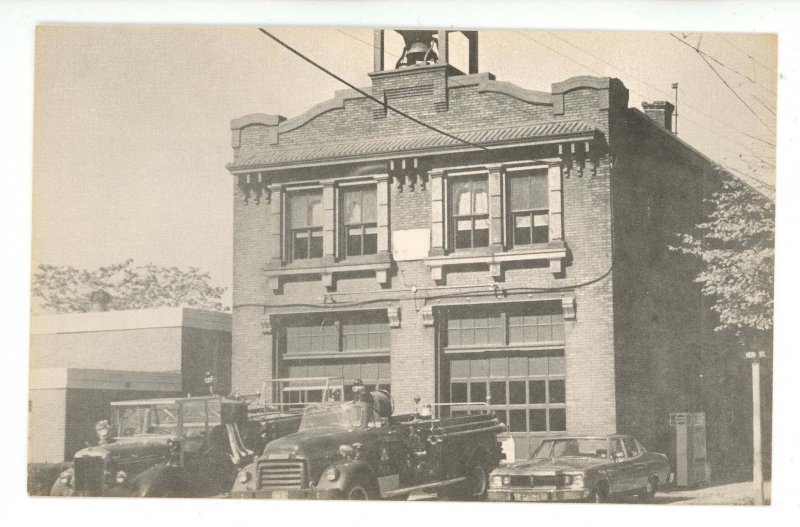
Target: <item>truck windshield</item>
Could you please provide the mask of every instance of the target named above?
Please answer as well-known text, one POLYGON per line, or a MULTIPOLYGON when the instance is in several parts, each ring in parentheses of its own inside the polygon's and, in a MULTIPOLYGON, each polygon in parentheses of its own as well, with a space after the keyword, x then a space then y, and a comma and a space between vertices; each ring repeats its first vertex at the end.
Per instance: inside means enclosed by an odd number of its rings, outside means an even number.
POLYGON ((351 428, 360 426, 362 422, 363 406, 352 404, 341 404, 343 405, 317 406, 313 406, 306 409, 301 422, 300 430, 317 427, 324 427, 333 426, 347 428, 351 428))
POLYGON ((542 443, 533 455, 533 459, 549 458, 572 457, 607 458, 607 443, 606 439, 600 438, 595 439, 573 438, 568 439, 548 440, 542 443))
POLYGON ((155 405, 148 405, 146 406, 123 407, 118 409, 117 417, 118 429, 118 436, 128 436, 140 434, 153 434, 168 435, 176 433, 177 421, 177 412, 175 406, 155 405))

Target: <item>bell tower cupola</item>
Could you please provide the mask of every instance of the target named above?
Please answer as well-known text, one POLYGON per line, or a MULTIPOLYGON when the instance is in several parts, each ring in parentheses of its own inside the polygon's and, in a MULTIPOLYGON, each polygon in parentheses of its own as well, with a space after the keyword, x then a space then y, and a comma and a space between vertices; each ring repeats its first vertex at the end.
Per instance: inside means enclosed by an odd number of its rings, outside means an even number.
MULTIPOLYGON (((466 39, 468 43, 467 55, 468 73, 478 73, 478 31, 457 31, 441 29, 439 30, 395 30, 403 39, 404 45, 401 50, 391 50, 391 55, 399 57, 394 65, 394 69, 435 65, 450 65, 449 33, 461 33, 466 39)), ((374 72, 385 71, 385 30, 374 30, 374 72)))

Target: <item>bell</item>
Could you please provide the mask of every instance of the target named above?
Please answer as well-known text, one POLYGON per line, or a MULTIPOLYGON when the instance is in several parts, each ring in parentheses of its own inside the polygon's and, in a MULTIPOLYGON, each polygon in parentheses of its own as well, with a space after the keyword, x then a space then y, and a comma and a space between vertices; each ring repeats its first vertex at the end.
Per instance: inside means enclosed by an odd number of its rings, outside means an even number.
POLYGON ((434 48, 436 41, 434 35, 437 31, 427 30, 398 30, 405 42, 404 53, 398 62, 396 67, 415 65, 419 63, 425 64, 431 62, 436 62, 438 58, 438 54, 434 48))

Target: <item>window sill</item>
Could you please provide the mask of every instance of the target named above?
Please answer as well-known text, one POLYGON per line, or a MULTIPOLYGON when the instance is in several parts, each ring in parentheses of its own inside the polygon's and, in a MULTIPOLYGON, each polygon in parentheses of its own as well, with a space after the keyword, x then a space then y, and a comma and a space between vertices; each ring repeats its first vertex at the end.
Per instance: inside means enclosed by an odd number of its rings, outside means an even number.
POLYGON ((338 352, 298 354, 283 354, 281 357, 282 360, 303 360, 326 359, 366 358, 390 357, 390 351, 386 350, 377 350, 375 351, 347 352, 338 352))
POLYGON ((561 240, 494 252, 489 248, 485 248, 473 250, 459 250, 443 256, 430 256, 424 261, 430 269, 433 278, 437 283, 444 282, 444 269, 451 266, 468 265, 487 265, 494 280, 501 280, 503 275, 503 264, 511 262, 545 260, 549 261, 549 270, 554 274, 560 274, 563 270, 563 263, 566 257, 567 249, 566 244, 561 240))
POLYGON ((498 345, 476 346, 457 346, 444 348, 444 354, 450 354, 487 353, 526 351, 537 351, 559 349, 564 349, 565 345, 565 341, 554 341, 523 345, 498 345))
POLYGON ((297 261, 285 264, 277 263, 268 263, 264 269, 270 287, 276 294, 282 291, 282 277, 292 276, 319 275, 324 286, 329 289, 335 288, 335 281, 336 275, 347 273, 362 272, 374 272, 377 282, 382 286, 387 286, 389 278, 389 271, 391 267, 391 256, 389 252, 370 255, 351 257, 337 261, 330 257, 297 261))

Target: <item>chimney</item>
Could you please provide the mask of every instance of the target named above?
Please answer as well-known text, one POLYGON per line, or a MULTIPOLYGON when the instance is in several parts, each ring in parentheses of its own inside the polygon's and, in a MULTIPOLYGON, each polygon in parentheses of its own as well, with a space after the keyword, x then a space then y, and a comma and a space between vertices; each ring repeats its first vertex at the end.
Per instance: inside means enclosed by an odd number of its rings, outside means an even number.
POLYGON ((108 311, 108 307, 110 303, 111 299, 111 295, 103 290, 97 290, 92 292, 90 296, 90 302, 91 306, 90 310, 93 312, 103 312, 108 311))
POLYGON ((675 108, 673 104, 667 101, 654 101, 653 103, 643 102, 642 106, 646 115, 662 127, 671 132, 672 130, 672 116, 675 108))

